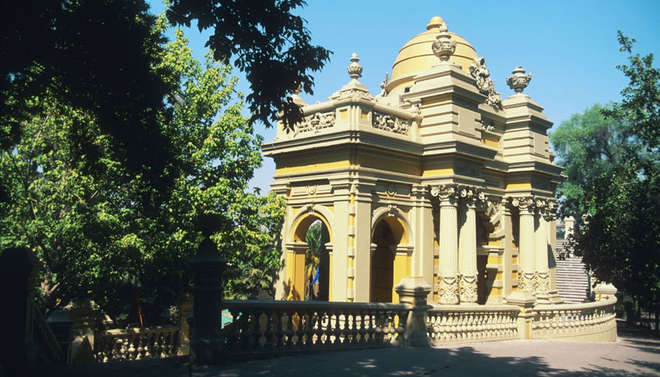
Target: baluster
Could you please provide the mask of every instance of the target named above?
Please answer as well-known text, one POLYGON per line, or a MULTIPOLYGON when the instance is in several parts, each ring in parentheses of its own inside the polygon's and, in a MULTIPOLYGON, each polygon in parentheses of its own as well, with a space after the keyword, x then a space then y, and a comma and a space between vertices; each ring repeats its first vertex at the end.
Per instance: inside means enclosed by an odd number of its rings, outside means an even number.
POLYGON ((362 345, 366 345, 367 341, 366 336, 367 336, 365 311, 363 309, 361 312, 360 310, 359 321, 359 343, 362 345))
POLYGON ((136 335, 136 355, 135 359, 137 360, 141 360, 143 358, 143 354, 142 353, 144 348, 143 339, 143 335, 140 330, 136 335))

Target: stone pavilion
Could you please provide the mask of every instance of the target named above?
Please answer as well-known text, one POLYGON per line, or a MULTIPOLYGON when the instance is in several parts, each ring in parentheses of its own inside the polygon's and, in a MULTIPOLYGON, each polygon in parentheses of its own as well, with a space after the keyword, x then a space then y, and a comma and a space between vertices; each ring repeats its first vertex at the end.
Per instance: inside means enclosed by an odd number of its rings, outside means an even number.
POLYGON ((272 189, 286 200, 286 214, 282 234, 282 268, 276 288, 276 299, 300 300, 310 296, 310 272, 306 260, 306 232, 315 221, 323 224, 325 246, 320 253, 318 270, 319 298, 323 300, 357 302, 399 302, 395 286, 406 277, 431 288, 428 301, 433 304, 497 305, 505 303, 559 303, 555 275, 555 189, 561 182, 561 168, 554 163, 546 132, 553 124, 544 116, 542 107, 523 92, 533 77, 518 65, 506 81, 516 94, 502 100, 484 59, 468 41, 450 30, 441 17, 433 17, 424 30, 403 46, 392 66, 392 75, 381 84, 382 91, 374 96, 359 82, 363 69, 355 53, 348 68, 349 81, 322 103, 307 104, 295 94, 292 100, 302 108, 305 119, 292 130, 280 127, 274 140, 262 146, 265 155, 275 159, 276 169, 272 189))

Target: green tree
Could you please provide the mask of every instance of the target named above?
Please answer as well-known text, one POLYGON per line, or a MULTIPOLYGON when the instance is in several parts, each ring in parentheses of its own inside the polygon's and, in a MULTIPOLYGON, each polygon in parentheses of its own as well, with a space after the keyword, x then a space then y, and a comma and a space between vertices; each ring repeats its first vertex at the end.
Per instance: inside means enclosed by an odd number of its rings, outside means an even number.
MULTIPOLYGON (((138 301, 143 309, 146 322, 157 322, 163 308, 174 305, 188 287, 189 277, 185 261, 202 242, 204 226, 212 229, 212 239, 229 262, 227 292, 231 296, 246 296, 272 287, 272 278, 279 266, 276 238, 283 215, 281 200, 272 195, 265 197, 246 192, 247 182, 261 162, 259 137, 255 135, 251 125, 241 114, 242 100, 235 90, 236 79, 231 76, 231 66, 216 63, 209 55, 204 65, 194 59, 181 31, 177 31, 175 40, 163 49, 162 66, 153 69, 171 72, 163 80, 173 80, 180 88, 167 96, 168 106, 172 106, 172 117, 159 123, 162 134, 171 135, 172 150, 180 164, 171 166, 172 186, 164 196, 142 174, 135 174, 114 156, 113 145, 98 123, 94 113, 75 109, 50 92, 30 99, 32 117, 23 127, 25 136, 13 151, 3 151, 0 160, 0 180, 7 183, 10 201, 0 204, 0 248, 25 245, 33 250, 43 264, 43 289, 49 296, 51 306, 66 304, 70 299, 92 298, 106 311, 116 317, 129 313, 135 315, 134 307, 138 301), (96 155, 93 174, 87 167, 89 160, 78 156, 66 141, 79 130, 86 130, 85 138, 96 155)), ((163 29, 165 24, 162 18, 154 26, 163 29)))
POLYGON ((599 280, 612 282, 626 294, 632 296, 640 309, 656 313, 660 312, 660 222, 658 218, 660 200, 658 134, 660 127, 660 71, 653 66, 652 54, 642 57, 632 53, 633 41, 619 33, 620 50, 627 53, 630 65, 617 66, 629 79, 629 85, 622 90, 623 101, 604 108, 596 106, 562 124, 551 137, 560 164, 564 164, 567 180, 558 191, 562 214, 574 216, 577 221, 575 234, 568 246, 577 254, 582 256, 585 263, 599 280))
MULTIPOLYGON (((0 150, 11 150, 19 141, 23 132, 23 124, 35 116, 29 102, 36 96, 53 96, 62 104, 95 117, 95 124, 108 138, 113 158, 166 194, 174 178, 172 166, 182 162, 176 160, 170 137, 159 124, 172 118, 172 108, 164 100, 176 87, 176 83, 165 70, 171 66, 162 63, 164 35, 160 29, 154 28, 156 21, 145 0, 57 0, 51 1, 22 0, 0 2, 0 150)), ((301 0, 249 2, 217 0, 209 3, 174 1, 168 13, 173 22, 189 24, 191 20, 197 20, 200 28, 214 27, 214 34, 207 44, 214 49, 217 60, 229 63, 232 57, 235 65, 246 72, 252 91, 247 98, 255 119, 261 119, 268 125, 268 119, 274 119, 276 111, 284 110, 284 119, 290 124, 301 118, 300 110, 286 97, 300 85, 311 93, 312 79, 309 72, 320 69, 329 56, 329 51, 311 44, 311 39, 302 19, 292 12, 304 4, 301 0)), ((86 128, 87 122, 73 124, 67 141, 78 158, 96 163, 91 141, 84 136, 93 131, 86 128)), ((7 192, 0 192, 0 200, 6 200, 7 192)), ((97 171, 90 167, 89 173, 97 171)))

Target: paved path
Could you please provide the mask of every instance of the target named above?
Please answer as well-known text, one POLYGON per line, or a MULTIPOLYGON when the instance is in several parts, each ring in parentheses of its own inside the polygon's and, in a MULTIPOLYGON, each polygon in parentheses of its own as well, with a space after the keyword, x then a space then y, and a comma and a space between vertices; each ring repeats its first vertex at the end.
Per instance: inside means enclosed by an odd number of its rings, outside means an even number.
POLYGON ((236 363, 223 366, 190 368, 183 360, 151 360, 137 363, 119 363, 103 366, 69 368, 44 374, 55 376, 118 376, 183 377, 187 376, 202 377, 283 376, 477 376, 497 377, 550 376, 556 377, 577 376, 596 376, 601 377, 624 376, 634 377, 649 376, 660 376, 660 340, 629 333, 621 334, 617 343, 585 343, 554 341, 511 341, 462 344, 432 349, 378 349, 336 352, 236 363))

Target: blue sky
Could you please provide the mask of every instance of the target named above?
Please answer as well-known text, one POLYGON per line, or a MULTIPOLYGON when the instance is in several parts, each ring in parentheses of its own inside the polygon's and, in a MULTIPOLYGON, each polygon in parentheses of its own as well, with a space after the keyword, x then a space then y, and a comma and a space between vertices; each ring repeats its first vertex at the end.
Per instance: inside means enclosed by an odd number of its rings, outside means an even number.
MULTIPOLYGON (((513 93, 506 85, 505 80, 513 68, 520 64, 534 76, 525 92, 545 108, 544 113, 556 125, 596 103, 606 103, 620 99, 620 91, 628 82, 615 65, 627 63, 626 56, 618 50, 617 29, 638 40, 633 50, 643 55, 650 53, 660 57, 660 1, 653 0, 641 1, 502 1, 380 1, 308 0, 308 5, 297 12, 306 20, 313 42, 334 52, 322 71, 315 74, 314 94, 300 94, 309 103, 324 100, 349 80, 346 70, 352 52, 358 53, 364 70, 360 80, 375 96, 386 72, 391 72, 391 66, 401 47, 416 34, 423 32, 431 16, 443 17, 451 31, 460 35, 473 45, 479 55, 485 57, 497 90, 506 98, 513 93)), ((274 163, 267 157, 250 184, 267 192, 274 173, 274 163)), ((205 51, 206 36, 193 29, 185 31, 195 55, 201 59, 205 51)), ((275 131, 259 125, 258 131, 267 142, 273 139, 275 131)), ((236 72, 240 80, 239 89, 246 94, 249 87, 240 72, 236 72)), ((153 12, 159 12, 164 8, 158 0, 152 0, 153 12)))

